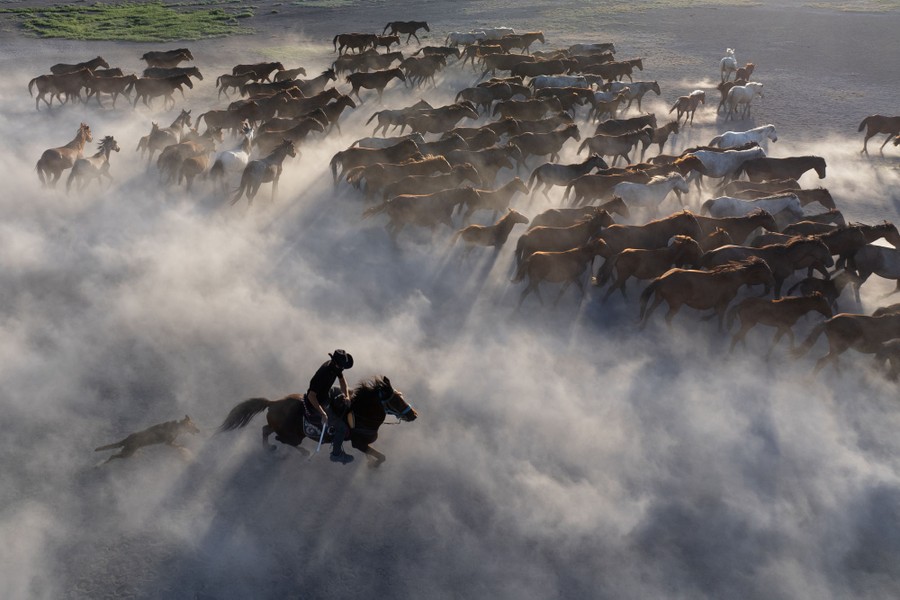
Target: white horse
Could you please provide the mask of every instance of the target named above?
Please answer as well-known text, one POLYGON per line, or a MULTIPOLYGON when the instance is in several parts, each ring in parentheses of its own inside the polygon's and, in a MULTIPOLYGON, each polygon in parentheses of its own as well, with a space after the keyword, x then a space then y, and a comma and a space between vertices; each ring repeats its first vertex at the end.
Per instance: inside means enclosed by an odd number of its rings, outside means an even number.
POLYGON ((209 176, 213 179, 214 185, 218 179, 221 181, 222 190, 227 193, 227 180, 231 174, 242 173, 248 164, 251 151, 252 141, 256 131, 245 121, 242 126, 242 131, 244 138, 239 145, 229 150, 226 150, 218 153, 209 172, 209 176))
POLYGON ((492 40, 500 40, 503 36, 515 34, 515 29, 508 27, 495 27, 493 28, 485 28, 481 31, 485 34, 485 39, 492 40))
POLYGON ((621 197, 630 207, 634 206, 639 208, 656 209, 663 203, 670 192, 674 190, 678 193, 688 193, 689 189, 687 181, 680 173, 674 172, 664 176, 656 176, 646 183, 622 182, 613 187, 613 195, 621 197))
POLYGON ((752 200, 747 200, 724 196, 709 200, 703 203, 700 214, 708 214, 716 218, 745 216, 754 211, 761 209, 772 215, 785 211, 789 212, 799 219, 804 214, 798 195, 791 193, 770 196, 752 200))
POLYGON ((852 260, 860 277, 860 281, 856 286, 857 300, 859 296, 859 287, 870 276, 874 274, 886 279, 896 280, 897 284, 895 290, 886 295, 900 292, 900 249, 886 247, 869 244, 858 250, 853 257, 852 260))
POLYGON ((723 183, 734 177, 745 161, 756 158, 763 158, 767 155, 762 148, 758 147, 746 150, 732 150, 718 151, 700 150, 687 155, 697 157, 703 164, 703 172, 693 171, 689 176, 689 180, 696 182, 699 191, 702 175, 715 178, 723 178, 723 183))
POLYGON ((763 84, 758 82, 750 82, 742 86, 735 86, 730 89, 726 98, 726 103, 729 109, 727 114, 726 119, 731 118, 739 105, 745 105, 740 118, 747 118, 750 113, 750 106, 752 101, 757 95, 763 99, 763 84))
POLYGON ((775 126, 771 124, 758 127, 742 132, 729 131, 721 134, 713 138, 708 145, 712 146, 716 146, 724 149, 737 147, 752 142, 754 142, 763 147, 769 139, 773 142, 777 142, 777 136, 775 126))
POLYGON ((445 46, 456 47, 460 45, 468 46, 477 43, 478 41, 486 39, 486 34, 482 31, 473 31, 468 33, 458 32, 453 32, 449 33, 445 41, 445 46))
POLYGON ((731 48, 726 48, 726 56, 721 59, 720 64, 721 81, 724 82, 728 80, 732 74, 736 73, 738 67, 737 62, 734 56, 735 51, 731 48))
POLYGON ((535 89, 566 87, 591 88, 585 76, 554 76, 540 75, 530 80, 529 85, 535 89))

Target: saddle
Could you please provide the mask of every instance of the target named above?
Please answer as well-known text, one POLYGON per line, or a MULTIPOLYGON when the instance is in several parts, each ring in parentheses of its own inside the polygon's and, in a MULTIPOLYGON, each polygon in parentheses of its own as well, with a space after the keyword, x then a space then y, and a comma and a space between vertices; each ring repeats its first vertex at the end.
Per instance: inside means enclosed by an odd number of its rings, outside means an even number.
MULTIPOLYGON (((302 423, 303 433, 305 436, 314 440, 318 440, 322 434, 323 422, 321 415, 313 408, 304 393, 303 400, 303 419, 302 423)), ((332 388, 329 395, 328 404, 319 404, 327 410, 335 406, 343 406, 343 402, 337 399, 342 395, 337 388, 332 388)), ((330 442, 334 432, 334 426, 327 428, 323 442, 330 442)))

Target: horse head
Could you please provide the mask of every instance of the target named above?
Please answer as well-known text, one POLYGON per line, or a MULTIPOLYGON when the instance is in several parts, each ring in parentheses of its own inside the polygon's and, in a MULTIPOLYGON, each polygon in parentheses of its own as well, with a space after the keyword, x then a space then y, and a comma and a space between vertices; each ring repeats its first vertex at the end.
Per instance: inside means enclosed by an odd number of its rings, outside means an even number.
POLYGON ((504 217, 510 220, 515 224, 516 223, 528 224, 529 220, 526 216, 511 208, 509 208, 506 216, 504 217))
POLYGON ((817 174, 820 179, 824 179, 826 176, 826 160, 822 157, 814 157, 813 166, 817 174))
POLYGON ((377 377, 372 381, 364 382, 352 393, 351 408, 359 401, 363 401, 373 396, 380 405, 386 415, 392 415, 403 421, 411 422, 417 418, 417 411, 405 401, 402 394, 394 389, 389 379, 385 377, 377 377))
POLYGON ((91 131, 89 126, 85 123, 81 123, 78 131, 77 136, 81 137, 85 142, 90 142, 93 140, 91 131))
POLYGON ((189 416, 185 414, 185 418, 178 423, 183 429, 189 433, 194 434, 200 433, 200 430, 189 416))

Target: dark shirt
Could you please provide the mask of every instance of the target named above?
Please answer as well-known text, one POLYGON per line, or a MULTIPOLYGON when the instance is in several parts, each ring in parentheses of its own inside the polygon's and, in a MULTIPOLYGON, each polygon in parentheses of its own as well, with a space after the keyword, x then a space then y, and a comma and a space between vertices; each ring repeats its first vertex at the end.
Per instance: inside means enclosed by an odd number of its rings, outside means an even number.
POLYGON ((315 373, 310 382, 308 390, 316 393, 316 398, 321 407, 325 408, 329 405, 330 391, 335 384, 342 371, 338 368, 329 360, 322 365, 315 373))

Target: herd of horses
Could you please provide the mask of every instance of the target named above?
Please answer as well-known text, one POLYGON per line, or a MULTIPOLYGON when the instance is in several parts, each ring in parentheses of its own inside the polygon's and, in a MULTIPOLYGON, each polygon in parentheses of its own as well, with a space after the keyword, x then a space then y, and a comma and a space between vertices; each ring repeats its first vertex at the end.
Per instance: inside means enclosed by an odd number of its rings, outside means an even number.
MULTIPOLYGON (((241 98, 199 114, 184 108, 167 127, 155 122, 138 145, 167 183, 191 185, 197 177, 210 178, 233 205, 246 195, 250 203, 264 183, 271 183, 274 200, 283 167, 315 135, 341 134, 338 122, 345 111, 376 103, 366 123, 375 131, 333 155, 329 165, 337 194, 345 183, 371 205, 362 211, 362 219, 387 219, 386 229, 396 244, 408 228, 451 229, 453 243, 464 244, 463 258, 484 247, 499 251, 521 224, 526 230, 516 239, 512 281, 524 283, 518 307, 533 293, 542 304, 541 285, 558 284, 557 304, 572 284, 586 295, 588 282, 606 289, 603 303, 617 290, 627 300, 627 282, 644 281, 638 312, 642 328, 663 303, 668 324, 684 306, 709 313, 726 330, 741 322, 731 344, 734 349, 757 323, 776 328, 774 344, 787 335, 793 347, 793 328, 802 315, 817 314, 826 318, 793 353, 804 354, 824 332, 830 352, 815 365, 818 371, 849 348, 875 355, 896 377, 900 368, 900 311, 893 305, 874 315, 835 313, 843 289, 855 292, 873 274, 900 282, 900 237, 894 224, 847 223, 827 189, 802 189, 797 181, 809 171, 826 178, 826 161, 820 156, 770 157, 766 148, 779 139, 774 124, 719 133, 706 145, 662 153, 707 101, 705 89, 678 96, 670 110, 676 118, 663 124, 640 106, 645 94, 663 95, 658 82, 633 80, 647 66, 641 58, 618 60, 614 44, 599 42, 532 51, 534 43, 547 44, 543 31, 518 32, 506 27, 448 33, 443 46, 422 46, 416 33, 430 30, 426 22, 390 22, 381 33, 341 33, 332 38, 336 60, 315 77, 301 80, 307 69, 270 62, 238 65, 215 80, 219 98, 235 89, 241 98), (426 86, 449 67, 475 80, 442 107, 421 100, 403 107, 393 103, 409 93, 383 95, 390 86, 426 86), (537 195, 558 205, 530 218, 525 214, 537 195), (588 156, 568 165, 560 162, 565 147, 588 156), (762 297, 746 297, 745 287, 763 286, 762 297), (803 296, 781 296, 785 283, 803 296), (413 38, 420 46, 407 57, 403 53, 413 38), (872 245, 882 238, 894 247, 872 245)), ((193 87, 191 79, 203 80, 198 68, 178 65, 193 58, 188 48, 144 54, 148 67, 141 78, 111 68, 101 57, 73 65, 58 65, 28 84, 50 108, 54 99, 64 103, 124 95, 135 105, 163 96, 165 108, 176 104, 173 91, 193 87)), ((44 152, 36 166, 41 182, 52 187, 69 168, 68 188, 110 178, 109 156, 120 149, 113 136, 105 136, 94 156, 82 156, 93 136, 84 122, 70 143, 44 152)), ((720 105, 714 111, 724 120, 748 118, 752 100, 763 95, 752 63, 739 67, 731 48, 720 63, 720 105)), ((272 406, 264 433, 299 442, 283 423, 275 403, 258 401, 240 406, 223 428, 242 427, 255 413, 272 406)), ((864 119, 865 142, 881 132, 900 145, 900 118, 875 115, 864 119)), ((378 454, 357 445, 378 462, 378 454)))

